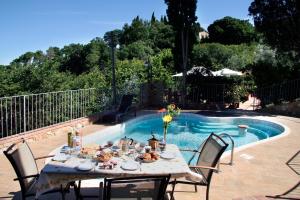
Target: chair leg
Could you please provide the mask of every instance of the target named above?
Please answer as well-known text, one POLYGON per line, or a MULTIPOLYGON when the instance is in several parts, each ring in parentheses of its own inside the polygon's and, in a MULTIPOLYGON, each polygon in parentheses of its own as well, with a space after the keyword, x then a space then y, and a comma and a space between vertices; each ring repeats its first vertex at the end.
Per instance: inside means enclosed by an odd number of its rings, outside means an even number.
POLYGON ((82 197, 80 193, 81 184, 81 180, 78 181, 78 187, 75 183, 74 186, 74 193, 75 191, 76 200, 82 199, 82 197))
POLYGON ((62 200, 65 200, 65 192, 63 187, 62 184, 60 190, 61 188, 61 194, 62 200))
POLYGON ((195 189, 195 192, 198 192, 197 187, 197 185, 194 185, 195 189))
POLYGON ((206 200, 209 200, 209 191, 210 185, 207 185, 206 194, 206 200))
POLYGON ((171 200, 174 200, 174 193, 176 182, 176 178, 172 184, 171 198, 171 200))
POLYGON ((103 182, 100 182, 99 185, 99 198, 102 199, 103 199, 104 193, 103 195, 104 191, 104 187, 103 182))

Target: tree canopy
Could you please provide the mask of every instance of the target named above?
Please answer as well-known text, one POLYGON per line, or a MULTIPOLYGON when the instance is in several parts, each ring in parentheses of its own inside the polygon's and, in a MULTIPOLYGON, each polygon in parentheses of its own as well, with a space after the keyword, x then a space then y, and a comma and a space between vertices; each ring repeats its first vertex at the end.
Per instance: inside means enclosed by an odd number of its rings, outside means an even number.
POLYGON ((253 41, 257 40, 257 35, 254 28, 249 22, 248 20, 242 20, 234 18, 228 16, 221 19, 215 21, 210 25, 208 27, 209 37, 209 41, 224 44, 236 44, 249 43, 253 41))
POLYGON ((253 16, 256 29, 261 32, 262 32, 265 37, 267 43, 273 47, 277 48, 283 51, 296 50, 299 54, 300 50, 300 0, 254 0, 251 4, 249 8, 249 13, 253 16))
POLYGON ((72 44, 66 45, 62 48, 54 47, 49 47, 46 51, 26 52, 15 59, 7 66, 0 66, 0 81, 1 87, 0 92, 0 96, 8 96, 29 93, 36 93, 63 90, 71 89, 90 88, 109 89, 112 75, 111 68, 112 62, 110 52, 110 46, 120 44, 120 49, 116 49, 116 53, 118 59, 116 63, 117 85, 118 90, 129 88, 133 85, 142 83, 147 81, 147 70, 144 65, 146 60, 150 60, 153 66, 153 80, 158 79, 166 83, 170 83, 170 78, 166 78, 168 74, 173 73, 172 64, 170 57, 170 49, 174 43, 174 36, 172 27, 167 22, 166 18, 162 16, 161 20, 157 20, 153 13, 151 21, 143 20, 138 17, 134 18, 131 24, 125 24, 122 30, 113 30, 105 33, 103 38, 97 37, 93 39, 87 44, 72 44))
POLYGON ((166 12, 168 17, 169 23, 173 28, 175 32, 175 44, 173 50, 175 69, 180 70, 186 70, 186 66, 188 61, 188 55, 191 53, 193 46, 197 39, 198 32, 200 28, 200 25, 196 23, 197 18, 196 13, 197 4, 197 0, 164 0, 168 7, 166 12))

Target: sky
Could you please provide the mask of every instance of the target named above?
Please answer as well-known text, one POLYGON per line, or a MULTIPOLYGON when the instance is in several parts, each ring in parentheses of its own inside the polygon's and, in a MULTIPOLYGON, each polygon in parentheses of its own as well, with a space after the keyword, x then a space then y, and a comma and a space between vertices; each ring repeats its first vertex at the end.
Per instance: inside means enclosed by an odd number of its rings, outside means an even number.
MULTIPOLYGON (((0 65, 8 65, 12 60, 29 51, 46 50, 51 46, 61 48, 66 45, 73 43, 78 43, 85 44, 96 37, 103 37, 104 33, 116 29, 121 29, 125 23, 130 23, 134 17, 138 15, 144 19, 150 19, 153 12, 157 18, 166 14, 166 6, 163 0, 0 0, 0 65)), ((253 0, 198 0, 196 15, 201 26, 205 28, 216 20, 226 16, 230 16, 241 19, 249 19, 248 12, 248 7, 253 0)))

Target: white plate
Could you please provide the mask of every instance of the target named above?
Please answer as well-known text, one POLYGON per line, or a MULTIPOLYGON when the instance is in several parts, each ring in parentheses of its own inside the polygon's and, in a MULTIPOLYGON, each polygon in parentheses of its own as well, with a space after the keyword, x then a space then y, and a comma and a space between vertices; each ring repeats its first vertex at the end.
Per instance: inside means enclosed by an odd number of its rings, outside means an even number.
POLYGON ((176 157, 176 154, 173 152, 166 152, 168 151, 164 152, 160 154, 161 158, 168 159, 172 159, 176 157))
POLYGON ((63 162, 69 159, 71 157, 69 155, 63 154, 59 154, 55 155, 52 159, 52 160, 57 161, 63 162))
POLYGON ((121 168, 125 170, 129 170, 131 171, 139 169, 140 165, 136 162, 132 161, 126 161, 121 164, 121 168))
POLYGON ((76 170, 85 171, 90 171, 93 167, 92 163, 88 162, 83 163, 79 164, 76 168, 78 169, 76 170))

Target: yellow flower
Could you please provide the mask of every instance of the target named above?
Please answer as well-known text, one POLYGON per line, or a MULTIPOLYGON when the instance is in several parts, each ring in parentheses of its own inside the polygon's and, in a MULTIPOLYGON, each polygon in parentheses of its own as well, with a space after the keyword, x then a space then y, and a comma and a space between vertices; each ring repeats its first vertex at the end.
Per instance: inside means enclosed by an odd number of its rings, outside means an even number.
POLYGON ((170 115, 165 115, 163 118, 163 122, 168 123, 170 123, 172 120, 172 116, 170 115))

